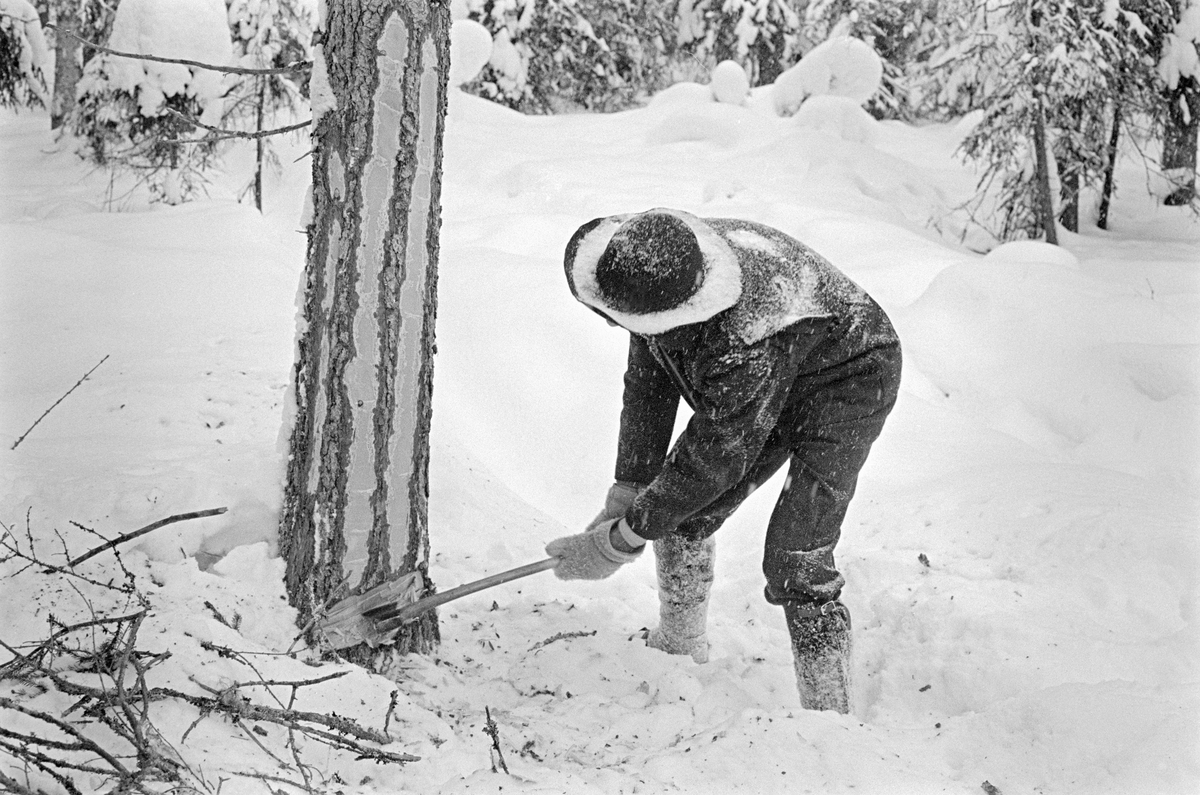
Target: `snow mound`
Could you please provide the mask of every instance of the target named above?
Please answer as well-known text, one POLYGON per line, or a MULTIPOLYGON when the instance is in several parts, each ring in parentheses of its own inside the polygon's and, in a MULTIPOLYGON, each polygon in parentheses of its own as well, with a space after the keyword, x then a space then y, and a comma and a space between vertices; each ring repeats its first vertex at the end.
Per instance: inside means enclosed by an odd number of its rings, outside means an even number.
POLYGON ((871 145, 875 143, 878 137, 878 122, 865 111, 855 100, 840 96, 830 95, 820 95, 811 97, 801 105, 793 118, 796 125, 800 127, 825 131, 846 141, 871 145))
POLYGON ((723 148, 733 147, 743 139, 746 132, 742 127, 744 110, 736 106, 710 101, 708 105, 688 106, 675 109, 647 131, 646 142, 652 145, 670 144, 684 142, 704 142, 723 148))
POLYGON ((1039 262, 1073 268, 1079 268, 1078 258, 1068 250, 1060 246, 1037 241, 1009 241, 990 251, 985 257, 985 261, 1000 262, 1039 262))
POLYGON ((493 44, 491 35, 484 26, 473 20, 467 19, 458 19, 452 24, 451 33, 449 82, 455 88, 474 79, 491 58, 493 44))
MULTIPOLYGON (((996 256, 942 270, 919 301, 894 315, 914 366, 930 379, 950 401, 994 427, 1062 460, 1090 464, 1166 483, 1177 488, 1196 488, 1200 430, 1194 420, 1194 402, 1200 391, 1200 332, 1191 318, 1195 301, 1150 291, 1140 292, 1087 275, 1087 268, 1070 268, 1070 255, 1057 254, 1047 262, 1048 246, 1009 246, 996 256)), ((1148 271, 1146 283, 1165 283, 1165 276, 1148 271)))
POLYGON ((710 86, 688 81, 682 81, 674 84, 654 95, 651 99, 648 106, 654 108, 668 107, 679 105, 708 104, 714 100, 714 93, 710 86))
POLYGON ((792 115, 810 96, 831 95, 849 98, 860 104, 866 102, 880 87, 883 73, 881 59, 869 45, 856 38, 840 37, 825 41, 811 50, 796 64, 781 74, 773 84, 773 98, 776 111, 779 115, 792 115))
POLYGON ((741 105, 745 103, 750 87, 749 79, 741 65, 731 60, 724 60, 713 69, 710 85, 713 97, 719 102, 737 105, 741 105))

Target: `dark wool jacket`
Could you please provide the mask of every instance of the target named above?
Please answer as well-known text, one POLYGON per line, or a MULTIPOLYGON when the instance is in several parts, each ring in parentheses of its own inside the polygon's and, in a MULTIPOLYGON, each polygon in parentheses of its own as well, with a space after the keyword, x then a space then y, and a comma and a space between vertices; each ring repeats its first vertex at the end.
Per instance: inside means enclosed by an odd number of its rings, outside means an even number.
POLYGON ((775 229, 739 219, 699 219, 729 243, 741 271, 742 293, 735 305, 706 320, 654 335, 631 334, 615 478, 647 485, 625 515, 636 534, 651 540, 667 535, 738 483, 763 450, 764 444, 773 431, 787 444, 790 432, 802 427, 817 398, 834 384, 841 396, 857 382, 873 393, 878 391, 880 360, 899 363, 899 340, 885 313, 860 287, 808 247, 775 229), (668 454, 680 396, 691 405, 695 413, 668 454), (888 356, 867 355, 877 350, 888 356))

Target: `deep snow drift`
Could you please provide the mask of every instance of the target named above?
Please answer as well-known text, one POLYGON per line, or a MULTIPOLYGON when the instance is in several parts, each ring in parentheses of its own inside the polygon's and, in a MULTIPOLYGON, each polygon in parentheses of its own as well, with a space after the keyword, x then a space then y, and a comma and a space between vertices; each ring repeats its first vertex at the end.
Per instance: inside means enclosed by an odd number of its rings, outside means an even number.
MULTIPOLYGON (((544 542, 582 527, 599 508, 611 478, 626 337, 571 300, 560 265, 569 233, 588 218, 661 206, 767 222, 815 247, 874 295, 894 319, 906 348, 906 374, 900 400, 864 471, 838 550, 855 627, 857 688, 852 716, 800 711, 781 611, 763 602, 759 567, 765 523, 777 486, 764 487, 719 533, 710 625, 712 660, 703 665, 645 648, 639 632, 657 619, 650 555, 601 583, 561 583, 547 573, 451 604, 441 611, 443 643, 436 657, 405 660, 392 747, 423 757, 401 768, 378 768, 330 754, 319 763, 348 792, 979 792, 985 780, 1005 793, 1192 792, 1200 785, 1196 567, 1200 225, 1184 210, 1154 206, 1135 163, 1125 162, 1111 231, 1068 235, 1063 249, 1021 242, 981 255, 957 244, 961 223, 949 210, 968 196, 973 175, 951 156, 969 123, 920 127, 877 122, 830 97, 793 118, 777 118, 752 98, 746 107, 717 102, 679 86, 638 112, 529 119, 455 92, 447 129, 431 489, 432 576, 442 589, 541 557, 544 542), (483 707, 495 717, 511 774, 493 773, 483 707)), ((51 556, 97 543, 72 521, 112 536, 183 511, 228 505, 228 514, 159 529, 122 554, 156 608, 145 643, 176 653, 157 673, 176 686, 253 678, 237 662, 204 655, 201 639, 257 652, 287 649, 294 634, 273 546, 281 457, 278 445, 304 243, 298 228, 308 161, 292 165, 269 187, 264 217, 231 200, 246 177, 246 152, 234 149, 209 201, 146 209, 135 191, 117 212, 101 211, 108 183, 51 145, 44 114, 0 117, 0 458, 0 521, 23 536, 27 525, 51 556), (11 450, 40 414, 106 354, 110 358, 11 450), (237 632, 215 620, 204 601, 242 618, 237 632)), ((209 718, 181 743, 196 713, 166 704, 154 714, 161 731, 212 783, 238 769, 288 773, 228 724, 209 718)), ((0 637, 12 644, 45 636, 47 615, 83 611, 80 597, 33 571, 0 580, 6 615, 0 637)), ((392 683, 358 671, 305 703, 381 726, 392 683)), ((256 657, 266 678, 310 677, 314 669, 285 657, 256 657)), ((233 777, 221 791, 263 792, 264 782, 233 777)), ((112 557, 97 556, 89 572, 111 572, 112 557)))

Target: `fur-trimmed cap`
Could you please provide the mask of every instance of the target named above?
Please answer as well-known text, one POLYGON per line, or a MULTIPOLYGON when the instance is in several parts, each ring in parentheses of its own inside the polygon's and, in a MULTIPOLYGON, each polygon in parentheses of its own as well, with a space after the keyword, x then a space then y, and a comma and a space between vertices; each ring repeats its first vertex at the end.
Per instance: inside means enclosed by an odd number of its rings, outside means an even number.
POLYGON ((640 334, 659 334, 676 327, 704 321, 735 304, 741 293, 741 276, 736 257, 727 242, 700 219, 683 211, 657 209, 638 214, 613 216, 594 220, 580 227, 568 243, 564 262, 568 282, 576 298, 629 330, 640 334))

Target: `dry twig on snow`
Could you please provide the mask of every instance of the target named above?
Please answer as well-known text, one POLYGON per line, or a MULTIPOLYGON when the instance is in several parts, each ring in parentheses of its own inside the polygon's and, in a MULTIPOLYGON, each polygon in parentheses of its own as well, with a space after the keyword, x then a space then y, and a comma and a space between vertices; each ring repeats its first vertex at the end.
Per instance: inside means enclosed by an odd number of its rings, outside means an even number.
POLYGON ((530 647, 529 651, 532 652, 542 648, 554 642, 565 639, 580 637, 590 637, 596 635, 596 630, 591 631, 583 631, 561 632, 537 643, 530 647))
POLYGON ((99 362, 79 379, 79 381, 49 407, 14 443, 10 449, 15 450, 19 444, 23 441, 46 416, 77 388, 98 368, 109 358, 110 354, 106 354, 99 362))
POLYGON ((226 507, 210 509, 174 515, 152 523, 139 529, 121 535, 67 562, 67 567, 73 567, 107 550, 149 533, 164 526, 182 521, 224 514, 228 511, 226 507))

